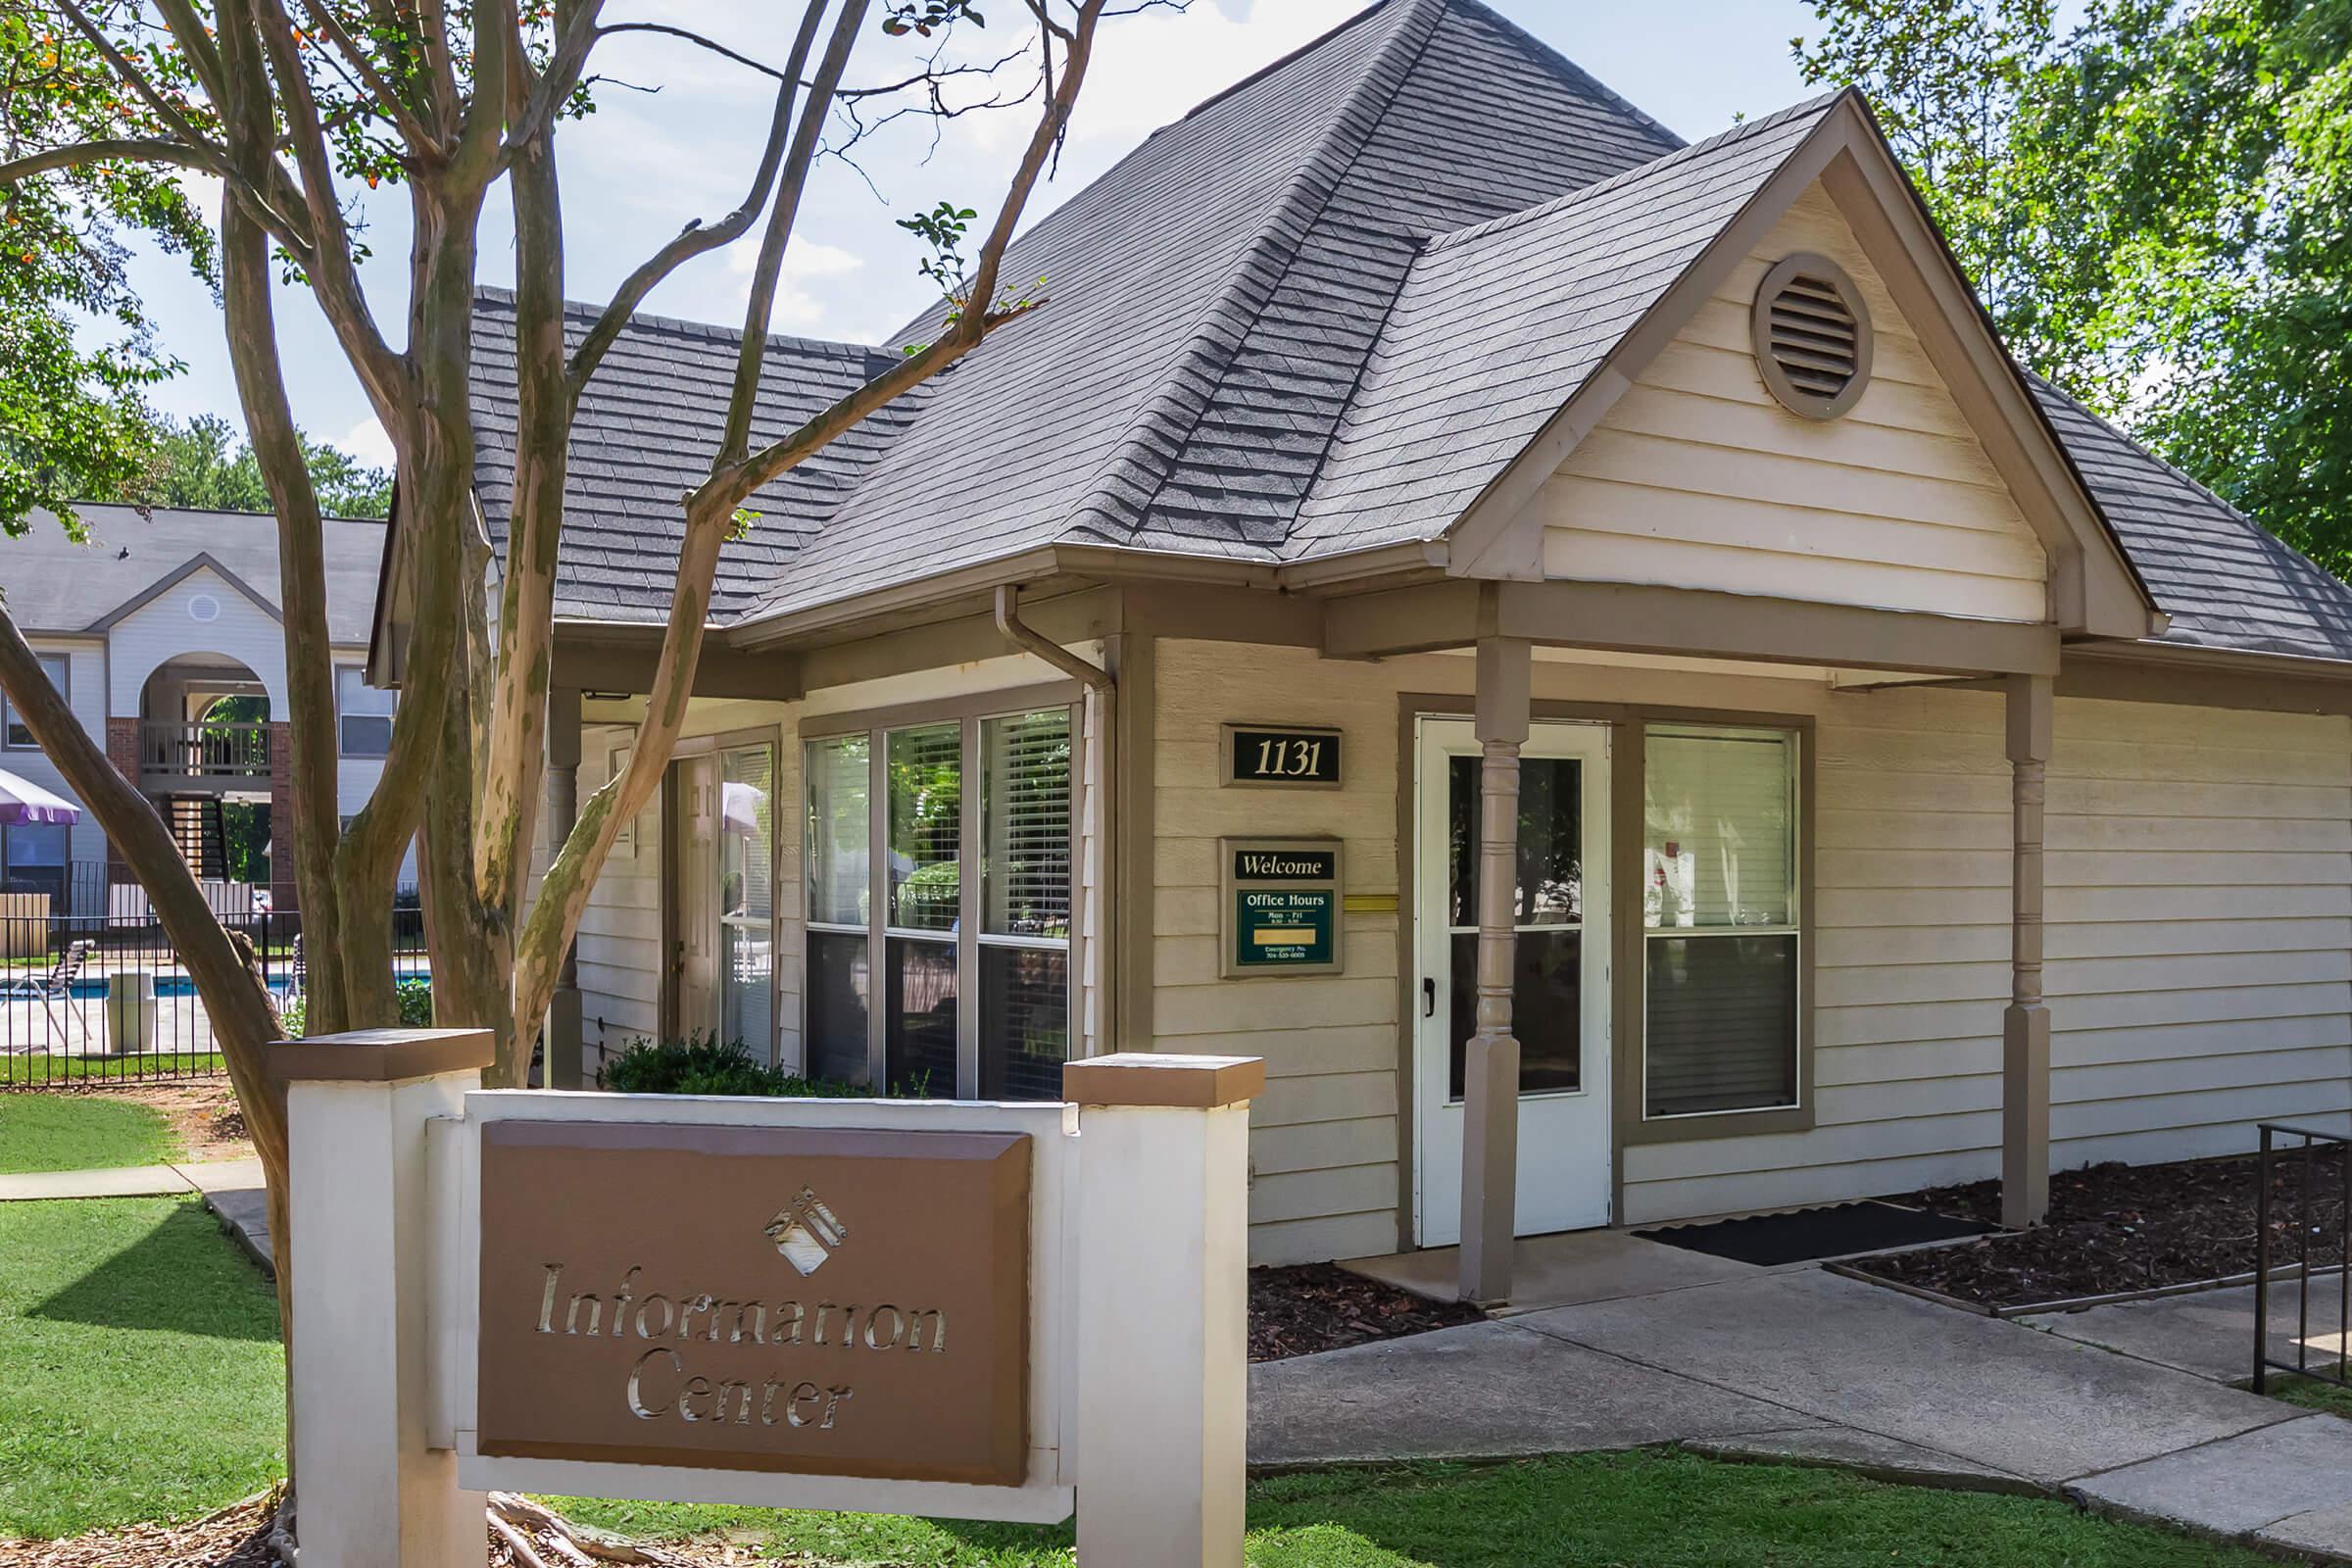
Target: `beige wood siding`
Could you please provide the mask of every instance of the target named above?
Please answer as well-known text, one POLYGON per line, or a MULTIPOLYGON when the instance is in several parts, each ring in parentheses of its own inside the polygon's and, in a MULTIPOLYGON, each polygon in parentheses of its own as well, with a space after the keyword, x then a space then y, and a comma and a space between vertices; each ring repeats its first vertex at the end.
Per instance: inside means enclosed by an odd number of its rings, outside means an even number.
MULTIPOLYGON (((2049 780, 2047 989, 2054 1021, 2053 1159, 2062 1168, 2102 1159, 2148 1160, 2249 1149, 2255 1120, 2285 1115, 2344 1127, 2352 1110, 2352 720, 2061 699, 2049 780)), ((1833 692, 1817 670, 1779 677, 1539 659, 1534 685, 1540 699, 1814 715, 1816 727, 1816 1126, 1809 1132, 1628 1147, 1621 1222, 1636 1223, 1880 1194, 1998 1172, 2001 1014, 2009 994, 2010 789, 1997 694, 1926 688, 1833 692)), ((1373 663, 1324 662, 1302 650, 1174 641, 1158 649, 1154 1016, 1156 1049, 1263 1054, 1270 1087, 1252 1110, 1252 1256, 1262 1263, 1345 1256, 1395 1248, 1412 1084, 1402 1080, 1396 914, 1357 911, 1346 916, 1344 974, 1292 980, 1218 980, 1215 839, 1226 835, 1343 836, 1349 895, 1397 894, 1398 693, 1470 691, 1470 661, 1445 655, 1373 663), (1218 725, 1231 719, 1340 725, 1348 749, 1342 791, 1218 789, 1218 725)))
POLYGON ((1224 836, 1342 836, 1346 892, 1352 898, 1398 894, 1396 793, 1397 729, 1396 688, 1381 671, 1320 662, 1307 651, 1166 640, 1157 649, 1153 1025, 1158 1050, 1263 1055, 1268 1065, 1268 1091, 1251 1108, 1251 1253, 1253 1262, 1276 1263, 1392 1251, 1396 1247, 1399 1159, 1396 914, 1346 914, 1343 975, 1222 981, 1218 976, 1217 840, 1224 836), (1346 746, 1342 790, 1219 788, 1221 725, 1229 720, 1339 725, 1346 746))
MULTIPOLYGON (((2250 1149, 2255 1120, 2285 1115, 2342 1126, 2352 1090, 2352 720, 2061 699, 2048 785, 2046 986, 2053 1022, 2053 1166, 2174 1158, 2250 1149)), ((1874 1194, 1998 1173, 2002 1012, 2009 991, 2009 788, 1997 696, 1920 689, 1836 696, 1823 710, 1817 777, 1816 1126, 1812 1132, 1629 1150, 1626 1214, 1634 1222, 1874 1194)))
POLYGON ((1641 375, 1530 504, 1544 531, 1543 569, 1552 577, 1673 585, 2012 620, 2046 619, 2045 555, 1966 420, 1830 198, 1817 185, 1801 199, 1641 375), (1817 422, 1788 412, 1766 391, 1752 353, 1748 309, 1768 267, 1798 250, 1826 254, 1845 269, 1867 301, 1877 341, 1872 378, 1855 407, 1840 418, 1817 422))

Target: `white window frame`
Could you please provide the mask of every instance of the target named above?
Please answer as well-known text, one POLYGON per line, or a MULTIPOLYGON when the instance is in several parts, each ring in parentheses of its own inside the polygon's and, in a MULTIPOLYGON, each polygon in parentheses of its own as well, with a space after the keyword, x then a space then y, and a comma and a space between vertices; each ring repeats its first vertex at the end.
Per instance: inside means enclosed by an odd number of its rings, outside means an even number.
MULTIPOLYGON (((347 673, 354 676, 362 686, 366 686, 366 666, 361 664, 336 663, 333 668, 337 747, 338 757, 369 760, 382 760, 389 756, 390 734, 387 729, 385 749, 381 751, 351 751, 348 746, 343 697, 343 678, 347 673)), ((398 692, 384 692, 392 705, 385 714, 355 714, 350 717, 382 718, 389 724, 397 715, 399 697, 398 692)))
MULTIPOLYGON (((1642 1124, 1686 1123, 1757 1116, 1780 1116, 1807 1111, 1808 990, 1808 870, 1804 786, 1808 734, 1796 726, 1774 723, 1713 723, 1652 718, 1642 724, 1643 789, 1651 763, 1649 742, 1654 737, 1733 739, 1767 736, 1783 740, 1789 832, 1787 924, 1670 927, 1649 926, 1638 883, 1629 904, 1641 934, 1640 969, 1635 981, 1641 997, 1639 1118, 1642 1124), (1783 1103, 1664 1113, 1650 1111, 1648 1027, 1649 943, 1662 939, 1785 936, 1792 941, 1791 1099, 1783 1103)), ((1640 848, 1647 851, 1647 823, 1643 823, 1640 848)))
MULTIPOLYGON (((71 708, 71 657, 69 653, 35 650, 35 656, 54 688, 71 708)), ((4 694, 0 694, 0 750, 39 752, 39 745, 28 735, 23 743, 13 741, 10 734, 17 722, 14 705, 8 702, 4 694)))
MULTIPOLYGON (((808 932, 864 936, 868 946, 867 1060, 869 1081, 878 1091, 888 1085, 887 942, 892 938, 953 944, 956 955, 957 1099, 973 1099, 980 1083, 980 947, 985 946, 1059 950, 1065 952, 1065 1011, 1075 1057, 1081 1000, 1076 937, 1083 919, 1083 795, 1088 777, 1083 695, 1073 682, 978 694, 958 700, 876 711, 808 717, 800 726, 804 860, 796 897, 808 932), (978 853, 981 842, 981 727, 988 720, 1051 710, 1067 710, 1071 740, 1069 821, 1071 935, 1060 939, 982 935, 978 853), (889 813, 888 736, 895 732, 948 724, 957 723, 962 772, 958 851, 958 916, 953 934, 889 925, 891 883, 887 865, 889 813), (808 884, 813 862, 807 820, 808 758, 812 745, 861 733, 868 741, 868 918, 863 925, 808 919, 808 884)), ((811 986, 803 984, 801 1026, 805 1060, 809 1050, 811 986)))

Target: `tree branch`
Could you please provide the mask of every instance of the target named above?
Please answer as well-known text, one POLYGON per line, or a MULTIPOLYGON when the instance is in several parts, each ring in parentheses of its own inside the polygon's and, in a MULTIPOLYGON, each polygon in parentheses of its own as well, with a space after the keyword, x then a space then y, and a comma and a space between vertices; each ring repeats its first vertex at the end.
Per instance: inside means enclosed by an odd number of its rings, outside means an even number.
POLYGON ((605 0, 581 0, 576 11, 566 19, 548 62, 524 104, 507 129, 511 148, 545 132, 571 92, 576 88, 595 41, 607 31, 597 24, 605 0))
POLYGON ((324 35, 356 74, 360 85, 375 100, 386 119, 425 163, 439 163, 447 157, 447 147, 412 110, 403 97, 337 19, 319 0, 303 0, 315 29, 324 35))
POLYGON ((43 173, 112 162, 163 163, 192 169, 226 179, 232 177, 223 156, 216 156, 210 150, 159 138, 119 138, 66 145, 27 155, 0 165, 0 186, 43 173))
MULTIPOLYGON (((724 433, 713 466, 721 469, 740 461, 748 449, 782 260, 797 220, 797 212, 833 100, 867 11, 868 0, 845 0, 814 77, 801 106, 782 183, 769 215, 749 289, 744 330, 724 433)), ((810 0, 809 11, 820 12, 825 0, 810 0)))
POLYGON ((639 306, 654 288, 689 260, 731 243, 742 236, 767 201, 781 162, 792 120, 793 82, 804 66, 824 7, 813 2, 807 7, 793 47, 790 69, 778 93, 769 132, 750 190, 737 208, 708 227, 692 222, 629 274, 573 354, 568 374, 576 397, 639 306))
POLYGON ((375 322, 354 262, 349 230, 340 205, 333 161, 288 16, 279 0, 240 0, 220 6, 220 23, 224 33, 239 19, 253 26, 279 89, 279 116, 294 143, 292 148, 316 240, 306 268, 322 309, 353 363, 387 431, 397 427, 405 368, 402 359, 388 345, 375 322))

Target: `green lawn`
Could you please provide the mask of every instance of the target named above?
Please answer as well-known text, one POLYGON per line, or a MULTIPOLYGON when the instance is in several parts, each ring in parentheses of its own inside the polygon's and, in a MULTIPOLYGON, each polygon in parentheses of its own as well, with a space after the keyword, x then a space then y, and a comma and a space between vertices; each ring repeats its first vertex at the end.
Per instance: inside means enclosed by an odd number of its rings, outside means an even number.
POLYGON ((87 1057, 46 1054, 0 1055, 0 1087, 22 1084, 42 1085, 88 1080, 195 1078, 220 1074, 226 1069, 218 1052, 142 1054, 112 1057, 87 1057))
MULTIPOLYGON (((2269 1560, 2242 1550, 2089 1517, 2056 1501, 1888 1486, 1827 1470, 1718 1463, 1668 1450, 1482 1466, 1443 1464, 1275 1477, 1250 1488, 1249 1561, 1258 1568, 2263 1568, 2269 1560)), ((282 1372, 273 1295, 192 1198, 0 1203, 0 1538, 50 1538, 141 1521, 193 1517, 265 1488, 282 1472, 282 1372)), ((726 1531, 807 1568, 1070 1568, 1069 1531, 831 1514, 569 1499, 558 1504, 581 1522, 660 1540, 726 1531)))
POLYGON ((156 1164, 178 1156, 181 1152, 166 1116, 149 1105, 93 1094, 60 1095, 16 1092, 0 1095, 0 1174, 156 1164))
POLYGON ((0 1538, 63 1536, 140 1521, 199 1516, 270 1485, 283 1467, 283 1376, 274 1293, 192 1198, 0 1202, 0 1538))
MULTIPOLYGON (((1446 1465, 1318 1473, 1268 1479, 1250 1489, 1249 1562, 1256 1568, 2259 1568, 2270 1560, 2247 1551, 2089 1517, 2061 1502, 1885 1485, 1827 1470, 1721 1463, 1670 1451, 1485 1465, 1446 1465)), ((573 1499, 560 1505, 576 1518, 634 1534, 669 1537, 720 1528, 762 1540, 786 1561, 862 1568, 1068 1568, 1068 1532, 726 1508, 680 1508, 573 1499)))

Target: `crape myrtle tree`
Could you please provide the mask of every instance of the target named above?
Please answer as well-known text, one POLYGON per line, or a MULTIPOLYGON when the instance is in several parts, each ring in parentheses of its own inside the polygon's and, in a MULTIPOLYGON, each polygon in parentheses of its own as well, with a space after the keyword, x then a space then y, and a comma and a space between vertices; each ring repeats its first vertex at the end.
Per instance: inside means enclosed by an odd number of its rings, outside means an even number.
MULTIPOLYGON (((0 525, 19 533, 41 506, 74 529, 74 499, 118 491, 148 460, 137 392, 172 368, 125 281, 121 231, 132 228, 188 254, 217 279, 245 430, 278 523, 300 895, 307 937, 310 1032, 393 1023, 398 1013, 390 949, 394 878, 416 837, 438 1016, 495 1030, 494 1084, 518 1085, 590 888, 621 826, 652 800, 685 717, 721 546, 752 519, 746 501, 883 405, 944 370, 1045 299, 1042 280, 1003 280, 1004 249, 1057 150, 1104 17, 1179 0, 1018 0, 985 19, 970 0, 809 0, 778 7, 760 50, 728 47, 681 25, 609 19, 600 0, 8 0, 0 9, 0 525), (576 405, 635 308, 686 262, 738 242, 757 245, 731 399, 704 479, 685 495, 673 596, 631 765, 585 802, 533 898, 525 899, 541 797, 567 442, 576 405), (937 336, 781 438, 754 440, 755 405, 777 282, 812 166, 896 116, 950 120, 983 106, 1035 116, 994 214, 944 203, 907 220, 948 302, 937 336), (697 43, 774 83, 773 113, 745 139, 758 155, 742 204, 713 220, 690 221, 632 270, 584 334, 565 335, 561 131, 591 106, 600 45, 638 30, 697 43), (286 392, 271 286, 280 276, 306 284, 391 442, 413 613, 389 753, 374 797, 341 829, 318 486, 286 392), (509 546, 492 604, 489 546, 472 512, 475 437, 467 385, 481 216, 500 180, 512 202, 519 409, 509 546), (362 193, 384 186, 407 197, 406 320, 393 330, 365 286, 362 193), (967 65, 955 40, 993 21, 1011 51, 967 65), (67 328, 74 313, 114 319, 121 341, 85 350, 67 328), (188 191, 219 189, 209 223, 188 191)), ((256 965, 213 916, 158 816, 50 691, 15 622, 0 609, 0 686, 144 885, 203 998, 270 1179, 271 1224, 285 1268, 284 1111, 259 1065, 278 1019, 256 965)))

